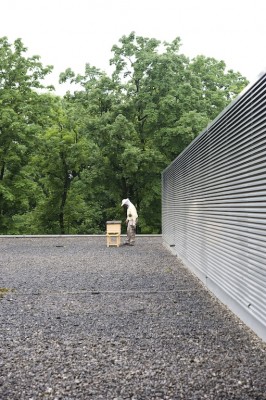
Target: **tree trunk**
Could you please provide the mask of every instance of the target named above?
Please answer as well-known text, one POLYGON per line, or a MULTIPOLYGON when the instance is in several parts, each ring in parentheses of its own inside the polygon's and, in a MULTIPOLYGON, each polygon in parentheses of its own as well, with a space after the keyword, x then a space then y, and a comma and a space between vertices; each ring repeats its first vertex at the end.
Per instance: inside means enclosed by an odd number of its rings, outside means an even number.
POLYGON ((68 188, 69 184, 68 183, 68 175, 66 175, 64 183, 63 193, 62 193, 60 209, 59 215, 59 219, 60 231, 61 234, 65 234, 65 230, 64 215, 64 209, 67 198, 68 188))

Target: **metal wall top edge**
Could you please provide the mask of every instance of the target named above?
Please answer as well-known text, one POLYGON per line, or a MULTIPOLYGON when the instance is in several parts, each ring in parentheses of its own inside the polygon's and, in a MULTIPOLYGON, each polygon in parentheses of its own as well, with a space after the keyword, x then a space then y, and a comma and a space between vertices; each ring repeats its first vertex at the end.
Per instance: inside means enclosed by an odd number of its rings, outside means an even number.
POLYGON ((198 136, 176 157, 162 172, 162 174, 179 158, 186 152, 187 152, 190 147, 194 145, 194 143, 198 141, 204 133, 208 131, 217 121, 218 120, 232 108, 235 104, 237 102, 247 93, 252 90, 253 87, 259 83, 259 81, 266 77, 266 67, 265 70, 261 71, 258 75, 257 79, 251 82, 239 93, 233 101, 228 104, 220 114, 218 114, 216 118, 210 122, 204 130, 200 132, 198 136))

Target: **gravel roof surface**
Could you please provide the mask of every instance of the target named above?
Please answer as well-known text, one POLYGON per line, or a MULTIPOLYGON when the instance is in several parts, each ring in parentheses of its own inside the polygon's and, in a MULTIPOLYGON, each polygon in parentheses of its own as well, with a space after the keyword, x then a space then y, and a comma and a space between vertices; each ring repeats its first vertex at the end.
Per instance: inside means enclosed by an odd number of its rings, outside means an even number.
POLYGON ((34 238, 0 238, 0 400, 74 399, 115 400, 188 399, 240 399, 266 399, 266 345, 223 305, 206 290, 199 280, 163 246, 161 237, 136 237, 136 246, 107 247, 105 237, 59 237, 34 238))

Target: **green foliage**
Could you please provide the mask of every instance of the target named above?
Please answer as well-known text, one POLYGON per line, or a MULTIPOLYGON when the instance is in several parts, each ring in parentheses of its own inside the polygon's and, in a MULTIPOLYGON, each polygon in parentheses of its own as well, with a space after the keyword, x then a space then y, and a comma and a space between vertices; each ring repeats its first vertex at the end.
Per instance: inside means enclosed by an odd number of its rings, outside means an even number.
POLYGON ((88 63, 83 74, 76 75, 70 68, 60 74, 60 82, 71 82, 78 88, 73 94, 69 92, 62 98, 49 94, 41 83, 44 77, 52 70, 51 66, 43 67, 38 56, 25 58, 26 49, 20 39, 9 45, 7 38, 0 38, 0 233, 21 234, 85 234, 104 233, 107 220, 124 220, 124 211, 120 206, 122 198, 129 197, 137 207, 139 215, 138 233, 161 233, 161 172, 224 108, 248 83, 240 74, 227 69, 224 62, 200 55, 192 60, 180 53, 181 41, 178 37, 170 43, 151 38, 138 37, 134 32, 122 37, 112 49, 113 54, 110 64, 115 68, 111 77, 88 63))
POLYGON ((27 168, 31 152, 38 146, 36 134, 40 131, 46 109, 44 99, 36 91, 44 88, 40 81, 52 70, 51 66, 43 67, 39 60, 39 56, 27 57, 24 54, 27 50, 20 39, 16 40, 13 45, 9 43, 6 37, 0 38, 0 95, 0 229, 1 233, 9 233, 14 223, 13 217, 16 213, 20 214, 26 212, 34 201, 36 186, 31 183, 30 172, 27 168))

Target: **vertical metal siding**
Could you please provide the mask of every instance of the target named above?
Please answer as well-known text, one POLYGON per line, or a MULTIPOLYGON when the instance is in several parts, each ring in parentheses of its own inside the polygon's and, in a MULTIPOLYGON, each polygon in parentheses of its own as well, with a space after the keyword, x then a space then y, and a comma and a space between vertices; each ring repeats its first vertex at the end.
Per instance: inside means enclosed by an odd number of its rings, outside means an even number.
POLYGON ((181 258, 188 267, 192 269, 207 286, 262 338, 266 340, 266 163, 266 74, 264 74, 216 118, 211 125, 196 138, 162 173, 162 227, 164 243, 181 258))

